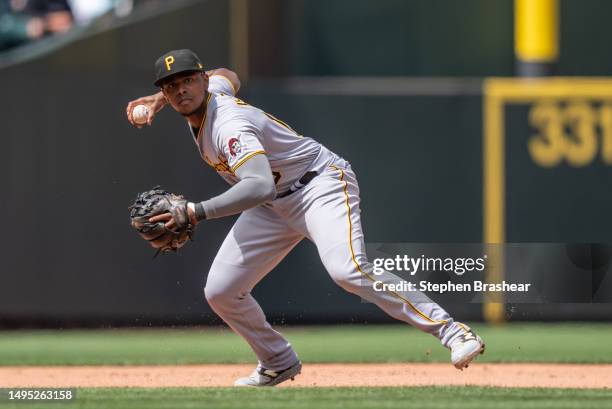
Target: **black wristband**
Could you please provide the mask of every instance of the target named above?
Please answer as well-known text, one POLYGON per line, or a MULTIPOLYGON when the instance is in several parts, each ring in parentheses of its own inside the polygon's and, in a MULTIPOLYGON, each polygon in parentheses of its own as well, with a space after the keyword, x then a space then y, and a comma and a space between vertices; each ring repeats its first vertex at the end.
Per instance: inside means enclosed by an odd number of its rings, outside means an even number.
POLYGON ((197 221, 201 221, 206 219, 206 214, 202 202, 197 202, 199 203, 195 203, 194 207, 195 211, 195 216, 197 221))

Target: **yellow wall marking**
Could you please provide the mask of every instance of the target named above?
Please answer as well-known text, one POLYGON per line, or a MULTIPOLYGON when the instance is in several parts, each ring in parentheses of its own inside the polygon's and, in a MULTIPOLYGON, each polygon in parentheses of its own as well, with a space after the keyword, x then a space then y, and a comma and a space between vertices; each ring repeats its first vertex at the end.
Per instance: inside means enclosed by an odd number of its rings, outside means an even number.
MULTIPOLYGON (((510 104, 542 103, 548 101, 565 101, 569 99, 579 99, 612 100, 612 79, 580 77, 554 77, 537 79, 491 78, 485 80, 483 87, 484 100, 483 105, 483 218, 483 237, 486 244, 503 244, 505 240, 505 224, 506 220, 505 209, 505 153, 504 106, 510 104)), ((490 246, 489 263, 497 268, 487 269, 485 279, 489 282, 500 282, 503 278, 504 255, 501 246, 490 246)), ((503 296, 496 296, 487 299, 483 307, 483 313, 488 322, 500 322, 504 320, 503 296)), ((604 144, 603 154, 607 156, 608 144, 604 144)), ((588 159, 593 153, 589 151, 584 156, 588 159)), ((577 157, 574 161, 581 163, 582 157, 577 157)), ((551 157, 549 161, 554 162, 557 158, 551 157)), ((602 123, 606 124, 607 117, 602 123)))
POLYGON ((548 62, 557 60, 559 52, 559 7, 558 0, 515 0, 515 53, 518 59, 525 61, 548 62))

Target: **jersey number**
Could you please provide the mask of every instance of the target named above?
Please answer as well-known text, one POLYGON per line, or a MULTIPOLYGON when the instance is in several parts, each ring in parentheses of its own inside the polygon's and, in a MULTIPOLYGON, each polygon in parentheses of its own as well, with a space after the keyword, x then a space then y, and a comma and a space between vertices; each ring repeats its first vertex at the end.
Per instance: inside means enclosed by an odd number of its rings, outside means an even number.
MULTIPOLYGON (((285 122, 268 113, 264 111, 260 111, 262 112, 270 119, 288 130, 293 133, 297 136, 301 136, 285 122)), ((250 106, 249 104, 240 99, 236 97, 233 97, 237 105, 242 106, 250 106)))
POLYGON ((262 111, 267 117, 278 124, 282 126, 291 132, 299 136, 299 134, 286 123, 283 121, 268 113, 264 111, 262 111))
POLYGON ((280 172, 276 171, 274 171, 272 172, 274 179, 275 185, 278 184, 279 180, 280 180, 281 176, 280 172))

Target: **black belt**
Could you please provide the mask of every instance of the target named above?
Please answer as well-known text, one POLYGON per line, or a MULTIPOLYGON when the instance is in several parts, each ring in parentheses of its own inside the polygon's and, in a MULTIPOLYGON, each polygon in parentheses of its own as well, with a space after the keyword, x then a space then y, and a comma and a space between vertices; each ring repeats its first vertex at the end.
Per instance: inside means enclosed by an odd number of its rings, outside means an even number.
POLYGON ((290 187, 290 189, 282 193, 278 194, 276 198, 282 198, 287 196, 293 193, 302 188, 312 181, 319 173, 315 171, 309 171, 304 174, 301 178, 290 187))

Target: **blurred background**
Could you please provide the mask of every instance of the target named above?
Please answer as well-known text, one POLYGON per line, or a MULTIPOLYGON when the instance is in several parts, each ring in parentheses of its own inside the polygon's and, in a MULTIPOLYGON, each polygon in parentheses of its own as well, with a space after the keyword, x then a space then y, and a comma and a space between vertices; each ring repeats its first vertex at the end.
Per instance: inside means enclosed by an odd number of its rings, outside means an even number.
MULTIPOLYGON (((152 259, 154 253, 130 228, 127 208, 138 192, 159 184, 192 200, 204 200, 227 189, 223 181, 201 160, 181 117, 168 109, 160 113, 152 127, 136 131, 125 119, 125 106, 130 100, 156 92, 153 82, 153 62, 168 49, 191 48, 209 68, 229 67, 242 77, 241 98, 271 113, 350 160, 360 180, 364 231, 368 242, 465 243, 566 242, 567 257, 577 260, 586 275, 600 278, 596 286, 612 287, 609 276, 611 231, 612 89, 611 2, 604 0, 201 0, 0 0, 0 85, 3 91, 0 161, 0 209, 6 217, 4 233, 0 239, 0 328, 219 324, 203 298, 207 270, 234 218, 215 220, 201 225, 194 241, 178 254, 152 259)), ((337 287, 327 275, 312 244, 305 241, 253 291, 272 322, 293 324, 386 322, 392 319, 337 287)), ((464 320, 612 320, 612 303, 495 304, 459 303, 444 306, 457 318, 464 320)))

